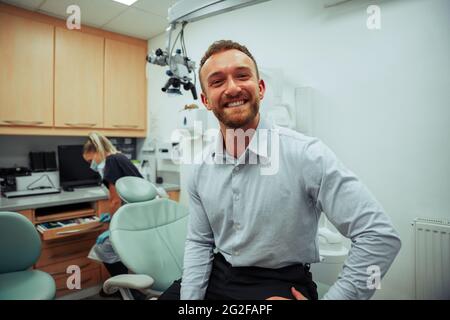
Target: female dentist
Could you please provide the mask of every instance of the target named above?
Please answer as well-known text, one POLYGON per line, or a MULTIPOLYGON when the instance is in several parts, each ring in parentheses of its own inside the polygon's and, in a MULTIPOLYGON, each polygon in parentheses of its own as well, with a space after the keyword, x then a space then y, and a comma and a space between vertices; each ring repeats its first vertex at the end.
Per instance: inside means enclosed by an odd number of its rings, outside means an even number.
MULTIPOLYGON (((100 174, 104 184, 109 188, 110 211, 113 213, 121 206, 122 202, 116 190, 115 185, 116 181, 121 178, 127 176, 131 176, 142 177, 137 168, 127 157, 119 152, 107 138, 99 133, 94 132, 89 134, 88 139, 84 145, 83 152, 83 158, 90 163, 90 168, 100 174)), ((121 274, 127 274, 128 270, 114 251, 109 239, 109 230, 97 237, 97 242, 93 249, 96 255, 104 264, 111 276, 115 276, 121 274)), ((136 294, 133 291, 133 294, 136 298, 136 294)), ((103 291, 99 293, 103 296, 103 291)))

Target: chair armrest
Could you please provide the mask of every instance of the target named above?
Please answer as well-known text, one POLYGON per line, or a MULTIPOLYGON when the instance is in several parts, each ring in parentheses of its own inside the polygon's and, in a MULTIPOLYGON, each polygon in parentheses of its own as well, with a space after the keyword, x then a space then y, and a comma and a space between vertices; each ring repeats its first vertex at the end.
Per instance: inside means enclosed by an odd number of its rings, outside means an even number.
POLYGON ((154 282, 153 278, 147 275, 139 274, 122 274, 124 275, 119 275, 108 279, 103 285, 103 290, 108 294, 113 294, 121 288, 127 288, 131 289, 144 290, 148 289, 152 286, 154 282))

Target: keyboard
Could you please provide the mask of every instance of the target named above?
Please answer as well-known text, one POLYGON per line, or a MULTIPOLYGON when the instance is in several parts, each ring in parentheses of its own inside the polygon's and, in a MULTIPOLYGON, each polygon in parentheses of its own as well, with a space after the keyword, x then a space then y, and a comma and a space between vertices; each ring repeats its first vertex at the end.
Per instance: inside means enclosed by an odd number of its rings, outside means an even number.
POLYGON ((56 188, 46 188, 42 189, 28 190, 19 191, 15 191, 5 192, 4 195, 7 198, 14 198, 19 197, 32 196, 50 194, 61 193, 60 189, 56 188))

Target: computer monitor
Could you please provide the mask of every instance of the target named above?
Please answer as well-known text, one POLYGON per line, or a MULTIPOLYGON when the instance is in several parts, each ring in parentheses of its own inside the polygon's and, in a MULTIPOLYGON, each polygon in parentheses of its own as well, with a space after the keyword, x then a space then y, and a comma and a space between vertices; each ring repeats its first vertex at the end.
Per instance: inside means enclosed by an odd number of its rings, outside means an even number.
POLYGON ((90 164, 83 159, 82 155, 83 149, 83 145, 63 145, 58 147, 58 160, 59 170, 60 184, 63 189, 72 187, 80 187, 100 185, 101 183, 101 178, 99 174, 91 169, 90 168, 90 164))

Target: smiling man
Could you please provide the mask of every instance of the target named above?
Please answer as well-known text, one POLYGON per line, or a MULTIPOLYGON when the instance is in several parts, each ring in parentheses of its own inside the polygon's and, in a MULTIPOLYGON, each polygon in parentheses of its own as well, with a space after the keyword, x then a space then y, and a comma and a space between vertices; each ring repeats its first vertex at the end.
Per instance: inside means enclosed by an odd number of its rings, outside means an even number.
POLYGON ((368 299, 374 294, 375 286, 368 285, 373 266, 380 269, 380 277, 385 274, 400 248, 400 240, 384 210, 354 174, 342 165, 331 150, 319 140, 270 123, 260 116, 259 106, 265 92, 264 80, 260 79, 256 62, 246 47, 232 41, 222 40, 212 44, 201 61, 199 73, 202 89, 202 101, 208 110, 214 113, 219 122, 220 130, 216 144, 205 156, 205 161, 195 167, 188 186, 190 201, 190 218, 185 248, 183 277, 171 286, 159 299, 317 299, 317 290, 308 265, 319 260, 317 233, 319 219, 322 211, 342 234, 352 240, 350 252, 339 278, 323 298, 330 299, 368 299), (259 169, 274 160, 275 156, 280 163, 275 174, 263 175, 259 169), (258 139, 265 136, 276 137, 280 148, 273 148, 273 138, 258 139), (257 159, 256 163, 248 163, 249 156, 257 159), (269 155, 268 150, 276 151, 269 155))
POLYGON ((200 80, 203 91, 201 97, 203 102, 208 110, 212 110, 219 121, 222 132, 227 128, 256 129, 259 119, 259 102, 264 97, 265 87, 263 80, 259 80, 259 75, 255 65, 250 57, 238 49, 231 49, 223 52, 215 59, 203 59, 200 75, 200 80), (230 61, 235 61, 231 65, 230 61), (226 94, 223 93, 226 88, 226 94))

